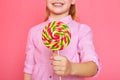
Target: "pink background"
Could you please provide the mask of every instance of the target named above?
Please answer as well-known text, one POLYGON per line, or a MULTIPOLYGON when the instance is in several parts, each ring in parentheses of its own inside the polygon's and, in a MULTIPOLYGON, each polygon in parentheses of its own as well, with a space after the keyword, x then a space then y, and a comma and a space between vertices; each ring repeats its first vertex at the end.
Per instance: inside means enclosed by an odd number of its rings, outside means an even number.
MULTIPOLYGON (((33 26, 43 21, 45 17, 45 5, 44 0, 0 0, 0 80, 23 80, 23 69, 25 57, 25 47, 27 38, 28 30, 33 26)), ((78 15, 80 23, 85 23, 91 26, 92 30, 93 30, 95 47, 96 47, 96 51, 98 52, 99 57, 102 64, 102 69, 99 75, 95 78, 90 78, 86 80, 120 80, 120 75, 119 77, 120 71, 120 44, 120 0, 77 0, 77 17, 78 15)))

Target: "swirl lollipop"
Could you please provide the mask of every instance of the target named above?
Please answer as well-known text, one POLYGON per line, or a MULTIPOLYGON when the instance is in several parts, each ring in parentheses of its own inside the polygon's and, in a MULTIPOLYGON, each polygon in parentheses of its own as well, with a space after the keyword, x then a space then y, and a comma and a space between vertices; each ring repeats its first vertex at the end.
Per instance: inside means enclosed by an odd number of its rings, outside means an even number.
MULTIPOLYGON (((59 56, 59 50, 61 50, 68 46, 70 42, 71 36, 70 30, 68 26, 62 22, 58 22, 54 21, 55 22, 50 22, 49 24, 44 27, 42 34, 42 40, 44 44, 44 45, 52 50, 57 50, 59 56)), ((58 78, 61 80, 61 76, 58 78)))
POLYGON ((52 50, 57 50, 58 51, 63 49, 68 46, 70 42, 71 36, 70 30, 68 26, 62 22, 54 22, 56 21, 49 23, 48 25, 44 27, 42 35, 42 40, 45 46, 51 49, 52 50))

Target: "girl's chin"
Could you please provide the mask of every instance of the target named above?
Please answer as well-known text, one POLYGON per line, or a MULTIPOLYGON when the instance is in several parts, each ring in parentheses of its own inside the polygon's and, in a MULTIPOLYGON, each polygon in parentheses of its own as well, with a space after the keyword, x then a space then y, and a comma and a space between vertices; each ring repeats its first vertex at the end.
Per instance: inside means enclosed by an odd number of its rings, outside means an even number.
POLYGON ((52 13, 59 14, 65 13, 60 10, 55 10, 57 11, 52 11, 52 13))
POLYGON ((53 12, 54 15, 60 15, 64 14, 64 12, 53 12))

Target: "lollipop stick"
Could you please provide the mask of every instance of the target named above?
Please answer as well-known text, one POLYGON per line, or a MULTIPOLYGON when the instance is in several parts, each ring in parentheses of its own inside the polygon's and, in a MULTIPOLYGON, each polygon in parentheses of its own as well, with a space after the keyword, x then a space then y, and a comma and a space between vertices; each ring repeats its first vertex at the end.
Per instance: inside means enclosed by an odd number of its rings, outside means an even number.
POLYGON ((59 57, 60 54, 60 51, 58 49, 57 53, 59 57))
POLYGON ((60 75, 59 80, 62 80, 62 77, 60 75))
MULTIPOLYGON (((58 49, 57 53, 59 57, 60 55, 60 53, 58 49)), ((62 80, 62 78, 63 77, 59 76, 59 80, 62 80)))

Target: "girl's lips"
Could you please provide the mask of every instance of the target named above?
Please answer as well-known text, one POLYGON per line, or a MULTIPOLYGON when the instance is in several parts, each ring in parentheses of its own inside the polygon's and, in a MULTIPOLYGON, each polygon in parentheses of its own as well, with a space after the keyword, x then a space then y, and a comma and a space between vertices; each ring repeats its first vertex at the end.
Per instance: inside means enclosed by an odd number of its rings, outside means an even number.
POLYGON ((51 4, 56 7, 60 7, 64 5, 63 3, 59 2, 55 2, 51 4))

